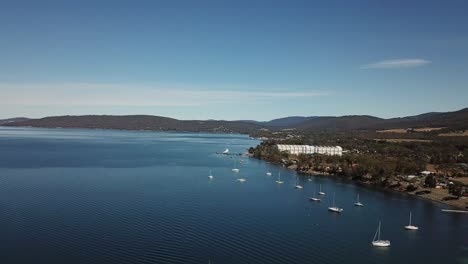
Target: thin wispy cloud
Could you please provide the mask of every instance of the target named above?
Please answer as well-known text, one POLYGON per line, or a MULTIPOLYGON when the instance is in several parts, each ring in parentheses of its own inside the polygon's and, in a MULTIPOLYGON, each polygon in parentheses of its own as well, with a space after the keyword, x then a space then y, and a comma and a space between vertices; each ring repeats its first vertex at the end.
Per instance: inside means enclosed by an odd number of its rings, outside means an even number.
POLYGON ((386 69, 405 68, 409 68, 422 66, 430 63, 430 61, 423 59, 397 59, 395 60, 385 60, 361 66, 361 69, 386 69))
POLYGON ((238 105, 253 103, 273 101, 285 99, 302 98, 309 98, 325 96, 329 95, 329 92, 323 90, 305 91, 289 91, 285 90, 265 91, 267 89, 255 90, 250 90, 246 89, 240 90, 215 89, 211 88, 202 89, 194 87, 179 87, 171 85, 107 84, 74 83, 62 84, 14 84, 0 83, 0 90, 2 95, 0 98, 0 105, 50 106, 158 106, 167 107, 212 105, 236 102, 238 105))

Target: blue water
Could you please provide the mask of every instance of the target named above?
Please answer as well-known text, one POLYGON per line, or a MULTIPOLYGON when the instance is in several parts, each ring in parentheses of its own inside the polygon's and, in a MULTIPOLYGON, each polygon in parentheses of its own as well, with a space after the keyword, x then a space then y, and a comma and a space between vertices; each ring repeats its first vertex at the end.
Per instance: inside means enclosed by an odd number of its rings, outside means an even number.
POLYGON ((294 190, 296 173, 271 164, 244 157, 237 175, 231 171, 237 158, 214 154, 227 148, 234 152, 244 152, 259 142, 242 135, 144 132, 19 128, 0 128, 0 263, 209 263, 379 263, 468 263, 468 219, 467 215, 445 214, 440 212, 442 205, 397 193, 378 191, 331 177, 298 177, 305 189, 294 190), (382 238, 392 240, 391 248, 373 248, 370 244, 380 219, 382 223, 382 238), (327 194, 321 203, 308 202, 309 197, 320 183, 327 194), (345 209, 342 214, 334 214, 327 211, 333 193, 336 193, 336 204, 345 209), (415 232, 404 231, 403 226, 407 224, 410 209, 413 213, 413 222, 421 229, 415 232), (365 206, 357 209, 353 205, 357 192, 365 206), (281 185, 274 183, 279 170, 285 183, 281 185), (247 177, 246 183, 236 182, 237 177, 247 177), (207 177, 211 168, 214 178, 211 182, 207 177), (273 176, 266 176, 266 170, 273 171, 273 176))

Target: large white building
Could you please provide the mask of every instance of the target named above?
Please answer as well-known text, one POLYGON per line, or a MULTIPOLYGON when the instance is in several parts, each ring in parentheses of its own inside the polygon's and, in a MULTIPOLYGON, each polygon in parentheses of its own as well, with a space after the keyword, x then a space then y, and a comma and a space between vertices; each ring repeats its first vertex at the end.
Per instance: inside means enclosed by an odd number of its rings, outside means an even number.
POLYGON ((315 154, 332 155, 336 155, 341 156, 343 152, 343 149, 339 146, 322 146, 300 145, 288 145, 278 144, 277 146, 280 151, 286 151, 292 154, 315 154))

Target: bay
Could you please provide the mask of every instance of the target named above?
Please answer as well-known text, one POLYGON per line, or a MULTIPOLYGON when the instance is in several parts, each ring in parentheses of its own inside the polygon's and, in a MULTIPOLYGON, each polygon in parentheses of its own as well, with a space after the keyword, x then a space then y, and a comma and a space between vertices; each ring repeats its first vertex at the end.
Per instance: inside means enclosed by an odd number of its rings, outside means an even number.
POLYGON ((141 131, 18 128, 1 128, 0 133, 0 263, 309 263, 468 263, 468 216, 440 213, 443 205, 397 193, 371 189, 331 177, 298 177, 304 189, 294 190, 296 174, 281 167, 245 157, 219 155, 215 153, 228 148, 234 153, 240 153, 259 143, 244 135, 189 133, 170 133, 141 131), (392 240, 391 248, 373 248, 370 244, 379 221, 382 221, 382 238, 392 240), (311 203, 308 199, 318 188, 320 183, 326 194, 321 203, 311 203), (333 193, 336 193, 336 204, 345 209, 341 215, 327 212, 333 193), (413 223, 421 229, 413 233, 402 229, 407 223, 410 210, 413 214, 413 223), (359 208, 353 206, 358 192, 365 207, 359 208), (274 182, 279 171, 285 183, 280 186, 274 182), (236 162, 240 169, 239 175, 230 171, 236 162), (210 169, 215 177, 211 180, 207 179, 210 169), (237 179, 242 176, 248 180, 241 184, 237 179), (266 171, 271 171, 274 176, 267 176, 266 171))

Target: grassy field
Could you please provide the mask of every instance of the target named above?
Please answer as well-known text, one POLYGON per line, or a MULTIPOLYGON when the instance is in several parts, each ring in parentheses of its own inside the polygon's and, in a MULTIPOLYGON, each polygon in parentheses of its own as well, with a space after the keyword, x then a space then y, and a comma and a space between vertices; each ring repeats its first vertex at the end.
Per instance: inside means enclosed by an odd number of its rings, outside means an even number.
POLYGON ((439 136, 451 137, 468 136, 468 130, 464 130, 466 131, 458 131, 454 132, 444 133, 439 134, 439 136))
MULTIPOLYGON (((426 127, 422 128, 417 128, 411 130, 414 132, 430 132, 440 130, 445 128, 443 127, 426 127)), ((375 132, 379 133, 408 133, 408 129, 389 129, 385 130, 379 130, 375 132)))
POLYGON ((431 140, 415 139, 375 139, 373 140, 379 141, 383 141, 395 143, 412 142, 422 142, 427 143, 434 142, 431 140))

